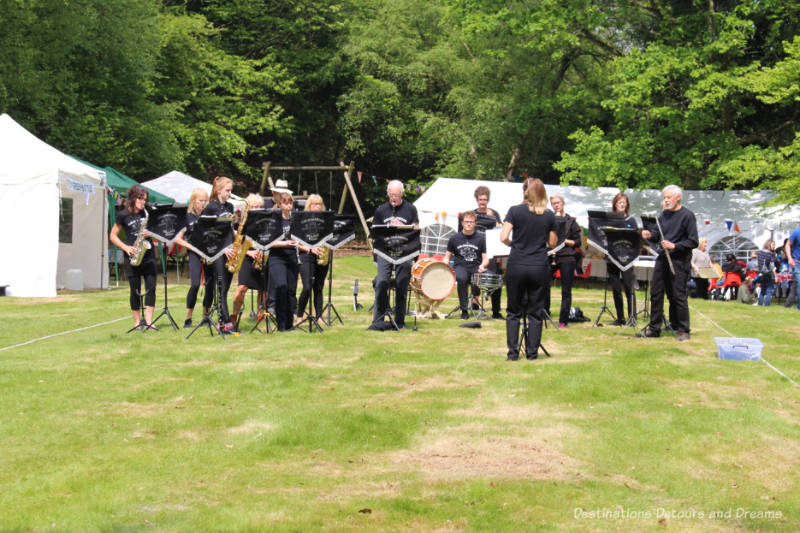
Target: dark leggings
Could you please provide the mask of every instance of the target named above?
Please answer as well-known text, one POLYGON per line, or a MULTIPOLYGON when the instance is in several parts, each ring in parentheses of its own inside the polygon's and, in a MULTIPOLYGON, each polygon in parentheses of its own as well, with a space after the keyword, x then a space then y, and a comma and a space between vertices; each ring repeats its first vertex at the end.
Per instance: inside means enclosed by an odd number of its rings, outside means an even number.
POLYGON ((528 327, 526 342, 526 356, 531 358, 537 355, 542 333, 542 318, 547 290, 549 286, 550 269, 549 265, 516 265, 512 262, 508 267, 506 275, 507 289, 507 314, 506 323, 508 358, 517 359, 520 350, 519 339, 519 333, 520 325, 523 315, 527 317, 528 327))
POLYGON ((280 331, 287 330, 291 328, 293 324, 292 319, 293 308, 291 296, 296 293, 298 272, 299 266, 295 260, 287 259, 276 254, 271 254, 268 264, 270 281, 270 291, 274 292, 276 317, 277 326, 280 331))
POLYGON ((221 285, 221 291, 218 295, 218 308, 220 321, 226 323, 230 321, 227 300, 227 295, 232 279, 233 275, 227 270, 226 265, 227 257, 224 255, 210 265, 210 269, 213 275, 207 276, 203 307, 210 307, 213 302, 214 294, 218 286, 221 285))
POLYGON ((575 271, 576 261, 573 259, 557 263, 557 268, 559 269, 561 278, 561 303, 558 323, 566 324, 569 320, 569 316, 572 298, 572 287, 575 271))
POLYGON ((186 309, 194 309, 196 304, 197 296, 201 283, 201 278, 204 272, 205 293, 203 305, 208 309, 213 301, 213 281, 214 281, 212 269, 209 265, 204 265, 201 257, 191 250, 188 252, 189 262, 189 267, 191 284, 186 299, 186 309))
POLYGON ((303 286, 302 290, 297 303, 297 316, 301 317, 304 312, 310 296, 312 283, 311 279, 313 270, 314 275, 313 286, 313 301, 315 313, 315 318, 321 317, 324 302, 323 291, 328 270, 328 265, 321 266, 316 263, 316 256, 309 260, 303 260, 300 265, 299 270, 303 286))
POLYGON ((147 258, 138 266, 131 266, 128 258, 126 258, 125 263, 126 274, 129 280, 130 292, 130 306, 131 310, 137 310, 141 308, 140 292, 142 279, 144 279, 145 285, 145 294, 144 303, 145 307, 154 307, 156 298, 156 282, 157 276, 156 263, 154 258, 149 260, 147 258))

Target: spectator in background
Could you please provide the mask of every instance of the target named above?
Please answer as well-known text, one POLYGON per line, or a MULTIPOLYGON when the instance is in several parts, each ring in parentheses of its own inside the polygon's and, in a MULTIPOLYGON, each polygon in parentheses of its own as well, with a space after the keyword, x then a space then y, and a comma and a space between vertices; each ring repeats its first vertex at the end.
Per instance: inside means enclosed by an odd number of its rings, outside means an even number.
POLYGON ((692 251, 691 266, 693 279, 694 279, 696 291, 696 297, 704 299, 708 299, 708 290, 709 280, 700 277, 700 268, 707 268, 712 266, 712 261, 707 251, 707 239, 704 237, 699 239, 697 248, 692 251))
POLYGON ((758 279, 758 283, 761 289, 758 300, 758 305, 770 306, 772 295, 774 288, 774 282, 776 274, 776 262, 774 250, 775 244, 772 239, 768 239, 764 244, 762 249, 757 252, 758 270, 759 275, 758 279))

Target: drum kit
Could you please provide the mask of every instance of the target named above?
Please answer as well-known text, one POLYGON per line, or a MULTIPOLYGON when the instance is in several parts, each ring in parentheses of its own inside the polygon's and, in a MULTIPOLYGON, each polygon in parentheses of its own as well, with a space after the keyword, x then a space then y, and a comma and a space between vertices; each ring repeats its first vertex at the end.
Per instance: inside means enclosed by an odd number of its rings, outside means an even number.
MULTIPOLYGON (((421 318, 446 318, 446 314, 441 313, 438 309, 439 305, 451 294, 456 284, 456 278, 454 270, 447 264, 433 258, 428 257, 417 260, 412 266, 410 286, 416 296, 416 308, 417 316, 421 318)), ((472 275, 471 283, 480 289, 481 307, 478 317, 486 312, 482 310, 486 301, 492 294, 503 286, 503 280, 502 275, 486 271, 488 272, 476 272, 472 275)))

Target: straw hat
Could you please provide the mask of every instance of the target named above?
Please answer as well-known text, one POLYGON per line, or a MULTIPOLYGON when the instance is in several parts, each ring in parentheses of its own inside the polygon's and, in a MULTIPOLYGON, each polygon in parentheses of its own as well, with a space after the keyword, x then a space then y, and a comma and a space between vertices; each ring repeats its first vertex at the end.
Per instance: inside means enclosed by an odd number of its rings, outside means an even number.
POLYGON ((287 193, 292 194, 292 191, 288 187, 288 182, 283 179, 278 179, 275 183, 275 187, 271 187, 271 191, 279 193, 287 193))

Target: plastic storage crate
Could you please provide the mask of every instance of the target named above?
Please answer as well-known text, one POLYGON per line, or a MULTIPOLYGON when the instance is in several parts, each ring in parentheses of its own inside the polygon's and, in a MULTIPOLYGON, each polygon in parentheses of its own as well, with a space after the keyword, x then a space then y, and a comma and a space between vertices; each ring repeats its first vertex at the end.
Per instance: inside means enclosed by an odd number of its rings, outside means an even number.
POLYGON ((718 349, 719 359, 726 360, 751 361, 759 361, 761 358, 761 353, 764 345, 760 339, 754 338, 714 337, 718 349))

